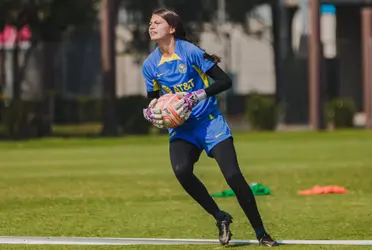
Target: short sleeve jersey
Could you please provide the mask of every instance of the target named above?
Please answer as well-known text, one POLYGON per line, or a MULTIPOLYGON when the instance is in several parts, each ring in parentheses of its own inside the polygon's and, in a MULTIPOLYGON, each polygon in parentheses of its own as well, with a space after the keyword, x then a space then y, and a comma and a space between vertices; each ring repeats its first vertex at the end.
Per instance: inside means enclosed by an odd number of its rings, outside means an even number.
MULTIPOLYGON (((210 83, 206 73, 209 69, 213 67, 215 63, 203 57, 205 52, 203 50, 191 43, 183 40, 176 39, 175 47, 175 51, 172 56, 167 58, 163 57, 158 47, 147 57, 142 66, 142 70, 146 85, 147 92, 159 91, 163 94, 181 92, 191 92, 208 87, 210 83)), ((212 96, 198 103, 193 109, 191 116, 186 122, 191 125, 194 122, 218 110, 216 97, 212 96)))

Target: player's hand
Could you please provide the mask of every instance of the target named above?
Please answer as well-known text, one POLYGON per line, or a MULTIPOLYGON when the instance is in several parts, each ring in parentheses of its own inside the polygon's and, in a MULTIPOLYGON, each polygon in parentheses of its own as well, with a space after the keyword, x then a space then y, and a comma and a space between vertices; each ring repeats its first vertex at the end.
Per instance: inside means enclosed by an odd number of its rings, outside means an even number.
POLYGON ((204 89, 200 89, 202 90, 199 90, 187 93, 183 92, 181 92, 183 95, 183 97, 181 101, 180 101, 182 104, 182 111, 180 114, 181 117, 188 117, 190 114, 193 108, 194 107, 202 100, 206 99, 207 97, 206 93, 204 89))
POLYGON ((145 119, 152 123, 155 127, 160 128, 164 128, 164 124, 162 118, 162 113, 160 109, 156 109, 154 108, 157 102, 157 100, 156 98, 151 101, 146 109, 143 109, 143 114, 145 119))
MULTIPOLYGON (((175 103, 174 106, 173 106, 178 116, 183 120, 184 120, 184 121, 188 119, 191 114, 191 111, 187 112, 189 111, 185 110, 184 105, 184 101, 182 98, 181 100, 175 103)), ((181 92, 186 94, 188 94, 185 92, 181 92)))

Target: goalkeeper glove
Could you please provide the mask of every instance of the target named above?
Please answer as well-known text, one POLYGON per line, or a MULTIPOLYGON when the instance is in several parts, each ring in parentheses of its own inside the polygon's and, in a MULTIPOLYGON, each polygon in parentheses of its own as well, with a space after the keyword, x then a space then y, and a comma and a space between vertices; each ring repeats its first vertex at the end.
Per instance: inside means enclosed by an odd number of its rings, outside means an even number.
POLYGON ((178 94, 177 92, 177 95, 179 95, 183 96, 182 100, 179 102, 182 104, 180 110, 180 117, 186 120, 190 115, 193 108, 194 107, 201 101, 207 98, 207 97, 206 93, 204 89, 200 89, 200 90, 195 91, 187 93, 188 92, 181 92, 178 94))
POLYGON ((143 109, 143 114, 145 119, 152 123, 155 127, 160 128, 164 128, 164 124, 162 118, 162 113, 160 109, 154 109, 155 106, 157 102, 157 100, 156 98, 151 101, 146 109, 143 109))

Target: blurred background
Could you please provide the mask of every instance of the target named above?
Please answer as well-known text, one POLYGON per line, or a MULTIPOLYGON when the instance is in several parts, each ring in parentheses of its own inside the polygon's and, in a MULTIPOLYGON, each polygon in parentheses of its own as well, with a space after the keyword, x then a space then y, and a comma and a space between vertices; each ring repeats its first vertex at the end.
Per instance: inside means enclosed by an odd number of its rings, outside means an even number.
POLYGON ((372 128, 372 79, 370 74, 372 65, 372 2, 357 0, 153 0, 0 0, 0 138, 5 139, 22 139, 55 136, 121 136, 131 134, 149 134, 166 132, 156 130, 142 116, 142 108, 148 105, 144 81, 141 71, 142 62, 155 47, 148 37, 148 22, 153 10, 160 7, 166 7, 177 11, 187 25, 190 39, 208 51, 222 57, 221 67, 233 78, 233 88, 219 96, 221 109, 233 130, 329 130, 341 128, 372 128))

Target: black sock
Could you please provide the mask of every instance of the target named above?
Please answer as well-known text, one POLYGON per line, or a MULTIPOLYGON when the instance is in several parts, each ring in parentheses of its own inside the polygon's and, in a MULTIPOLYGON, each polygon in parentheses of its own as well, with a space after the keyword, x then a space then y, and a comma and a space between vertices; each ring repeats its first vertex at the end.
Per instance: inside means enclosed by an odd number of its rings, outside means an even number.
POLYGON ((210 195, 203 183, 193 174, 193 170, 195 162, 197 162, 201 153, 201 149, 190 143, 179 139, 175 139, 170 144, 170 156, 173 170, 178 180, 187 193, 196 201, 210 214, 215 217, 220 210, 216 203, 210 195))
POLYGON ((260 238, 266 234, 266 232, 264 228, 265 227, 260 227, 258 228, 254 228, 255 234, 256 232, 256 237, 259 238, 260 238))
POLYGON ((251 189, 242 174, 238 163, 235 149, 232 137, 221 142, 214 147, 211 152, 213 157, 215 158, 218 163, 221 170, 228 184, 233 190, 241 207, 248 218, 251 224, 257 235, 262 235, 262 232, 265 232, 262 220, 259 212, 257 206, 255 198, 253 193, 251 189))
POLYGON ((178 178, 180 183, 188 194, 196 201, 210 214, 216 219, 217 215, 220 211, 219 207, 210 195, 207 190, 203 183, 193 174, 191 174, 185 178, 185 176, 182 178, 178 178))
POLYGON ((241 174, 236 174, 229 178, 228 179, 228 183, 233 190, 237 197, 237 199, 244 212, 248 218, 252 226, 256 233, 261 234, 265 232, 262 220, 259 212, 257 206, 255 198, 253 193, 249 186, 241 174))

